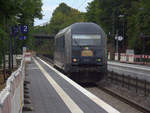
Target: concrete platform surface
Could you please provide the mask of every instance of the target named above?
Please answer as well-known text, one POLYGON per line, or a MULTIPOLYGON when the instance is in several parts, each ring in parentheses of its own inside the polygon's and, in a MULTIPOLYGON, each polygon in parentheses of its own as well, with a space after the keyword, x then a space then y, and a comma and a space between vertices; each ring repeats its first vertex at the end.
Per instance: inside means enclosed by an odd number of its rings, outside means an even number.
POLYGON ((29 112, 22 112, 25 113, 119 113, 119 111, 118 111, 105 102, 86 90, 82 87, 64 75, 42 60, 38 58, 33 58, 31 63, 27 65, 26 74, 27 74, 26 78, 30 81, 29 88, 29 94, 31 98, 31 106, 33 106, 34 110, 29 112))
POLYGON ((119 74, 127 75, 127 76, 129 75, 133 77, 138 77, 139 79, 146 80, 150 82, 150 67, 148 66, 139 65, 131 64, 122 63, 110 61, 108 63, 108 70, 111 71, 115 72, 119 74))

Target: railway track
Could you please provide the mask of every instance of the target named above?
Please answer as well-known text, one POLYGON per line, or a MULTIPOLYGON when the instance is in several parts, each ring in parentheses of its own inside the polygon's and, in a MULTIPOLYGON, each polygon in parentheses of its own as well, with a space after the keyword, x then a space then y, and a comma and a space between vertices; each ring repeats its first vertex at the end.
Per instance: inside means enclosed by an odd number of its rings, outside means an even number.
MULTIPOLYGON (((142 113, 150 113, 150 109, 146 108, 147 107, 140 105, 142 104, 139 104, 130 98, 123 96, 117 92, 108 87, 107 86, 107 81, 104 82, 106 82, 105 86, 104 83, 100 82, 99 84, 96 84, 96 87, 101 90, 110 95, 123 102, 131 106, 136 109, 142 113)), ((51 65, 53 65, 53 60, 43 56, 38 56, 41 58, 44 60, 45 60, 51 65)), ((85 87, 85 86, 86 85, 82 86, 85 87)))
POLYGON ((130 100, 130 99, 123 96, 122 96, 116 92, 115 92, 110 89, 106 87, 103 87, 99 85, 97 87, 101 90, 102 90, 106 93, 114 97, 127 104, 131 106, 139 111, 141 111, 143 113, 150 113, 150 110, 145 108, 146 107, 139 105, 141 104, 138 104, 132 100, 130 100))

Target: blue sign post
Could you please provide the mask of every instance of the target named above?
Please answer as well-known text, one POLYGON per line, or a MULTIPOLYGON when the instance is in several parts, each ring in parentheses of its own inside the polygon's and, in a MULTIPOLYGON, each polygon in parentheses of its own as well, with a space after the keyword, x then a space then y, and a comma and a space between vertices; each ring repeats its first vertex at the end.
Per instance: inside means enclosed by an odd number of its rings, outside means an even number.
MULTIPOLYGON (((23 34, 27 34, 28 32, 28 25, 21 25, 20 28, 21 33, 23 34)), ((27 38, 27 36, 20 36, 19 39, 22 40, 26 40, 27 38)))
POLYGON ((22 25, 18 26, 16 25, 12 27, 11 28, 10 35, 9 50, 10 54, 9 55, 9 67, 10 73, 12 68, 13 70, 13 53, 17 54, 16 47, 17 49, 16 45, 17 47, 16 40, 17 35, 21 33, 21 36, 19 36, 20 41, 21 40, 26 40, 27 38, 26 34, 28 33, 28 25, 22 25), (11 37, 14 37, 14 46, 13 48, 13 44, 12 41, 13 43, 13 38, 11 37))
POLYGON ((13 60, 13 53, 17 54, 16 53, 16 37, 19 33, 19 28, 16 24, 15 26, 11 27, 10 37, 9 46, 9 53, 10 51, 9 56, 9 69, 11 73, 11 69, 13 69, 13 63, 14 65, 13 60), (12 37, 14 37, 14 48, 13 45, 12 41, 13 41, 12 37))
POLYGON ((11 31, 12 35, 16 37, 18 35, 19 31, 19 30, 18 26, 15 26, 11 28, 11 31))

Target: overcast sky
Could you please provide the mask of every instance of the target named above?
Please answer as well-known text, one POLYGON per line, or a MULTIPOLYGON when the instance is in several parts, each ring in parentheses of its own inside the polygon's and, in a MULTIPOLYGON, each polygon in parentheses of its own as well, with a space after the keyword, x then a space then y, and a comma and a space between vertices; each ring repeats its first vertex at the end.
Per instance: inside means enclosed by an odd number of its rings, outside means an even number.
POLYGON ((42 9, 43 18, 41 20, 37 19, 35 19, 34 25, 37 26, 35 25, 40 25, 46 22, 49 22, 53 12, 55 8, 59 6, 59 4, 63 2, 70 6, 71 7, 78 9, 79 11, 86 12, 86 8, 88 4, 88 2, 94 1, 92 0, 42 0, 43 4, 42 9))

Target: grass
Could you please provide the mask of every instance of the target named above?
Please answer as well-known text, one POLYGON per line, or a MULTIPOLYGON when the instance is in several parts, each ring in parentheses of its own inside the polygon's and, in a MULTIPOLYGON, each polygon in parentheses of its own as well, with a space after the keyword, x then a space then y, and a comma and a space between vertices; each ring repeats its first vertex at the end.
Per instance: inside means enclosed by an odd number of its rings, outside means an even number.
MULTIPOLYGON (((2 72, 2 67, 0 67, 0 92, 4 87, 5 89, 6 84, 6 80, 4 80, 4 76, 2 72)), ((20 63, 20 62, 19 60, 17 67, 13 67, 15 68, 11 71, 13 72, 17 70, 20 63)), ((6 69, 6 75, 5 77, 6 79, 11 75, 7 73, 9 72, 8 69, 6 69)))
MULTIPOLYGON (((5 89, 6 84, 6 80, 4 80, 4 76, 2 72, 2 69, 0 69, 0 92, 4 87, 5 89)), ((6 79, 11 75, 8 74, 8 70, 6 70, 6 74, 5 77, 6 79)), ((16 71, 18 68, 17 67, 13 69, 12 72, 16 71)))
MULTIPOLYGON (((2 66, 0 66, 0 92, 4 87, 5 89, 6 84, 6 80, 4 80, 4 76, 2 72, 2 66)), ((18 65, 19 67, 21 62, 19 59, 17 62, 17 67, 13 67, 15 68, 11 71, 13 72, 17 70, 18 69, 18 65)), ((11 75, 7 73, 9 73, 8 69, 6 69, 6 78, 5 76, 6 79, 11 75)))
MULTIPOLYGON (((2 74, 2 70, 0 70, 0 92, 4 87, 5 89, 6 83, 6 81, 4 79, 4 75, 2 74)), ((7 79, 9 77, 9 73, 8 75, 7 73, 5 78, 7 79)))
POLYGON ((4 78, 4 74, 3 76, 2 72, 0 72, 0 91, 4 88, 6 84, 5 85, 4 78))

